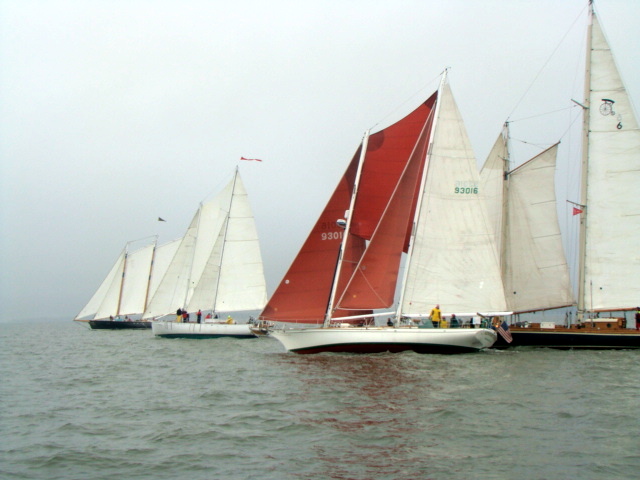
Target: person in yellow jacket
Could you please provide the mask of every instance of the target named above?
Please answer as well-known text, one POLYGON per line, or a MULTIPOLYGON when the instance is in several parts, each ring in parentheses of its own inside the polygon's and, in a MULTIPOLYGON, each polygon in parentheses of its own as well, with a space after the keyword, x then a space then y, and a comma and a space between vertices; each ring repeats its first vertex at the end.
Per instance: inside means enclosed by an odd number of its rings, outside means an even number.
POLYGON ((226 323, 229 324, 233 324, 235 323, 232 317, 229 315, 227 318, 226 323))
MULTIPOLYGON (((432 309, 431 314, 430 312, 430 317, 434 327, 442 326, 441 325, 442 319, 440 307, 439 305, 436 305, 436 307, 432 309)), ((445 328, 446 326, 446 321, 445 323, 445 328)))

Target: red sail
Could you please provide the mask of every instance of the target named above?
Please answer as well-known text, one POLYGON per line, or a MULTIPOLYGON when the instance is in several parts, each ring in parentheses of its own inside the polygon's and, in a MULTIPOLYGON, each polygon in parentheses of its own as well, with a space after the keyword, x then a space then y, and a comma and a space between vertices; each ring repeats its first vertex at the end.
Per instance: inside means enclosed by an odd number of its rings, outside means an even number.
MULTIPOLYGON (((277 321, 308 323, 322 323, 327 309, 342 240, 345 230, 335 222, 344 217, 345 211, 349 209, 360 153, 359 148, 321 215, 280 284, 268 302, 260 316, 265 319, 277 321)), ((365 240, 355 237, 342 257, 350 260, 350 264, 355 265, 365 248, 365 240)))
POLYGON ((387 204, 383 214, 372 236, 371 240, 338 304, 340 308, 349 309, 376 308, 388 308, 393 304, 402 252, 405 248, 413 221, 420 188, 420 183, 425 163, 433 115, 423 125, 421 134, 413 146, 413 150, 409 156, 409 160, 387 204))
MULTIPOLYGON (((355 205, 351 227, 352 233, 368 240, 370 239, 407 164, 425 124, 433 108, 437 96, 435 93, 415 110, 394 124, 377 133, 373 134, 369 137, 365 161, 358 190, 358 197, 355 205)), ((408 236, 405 248, 408 244, 408 236)))

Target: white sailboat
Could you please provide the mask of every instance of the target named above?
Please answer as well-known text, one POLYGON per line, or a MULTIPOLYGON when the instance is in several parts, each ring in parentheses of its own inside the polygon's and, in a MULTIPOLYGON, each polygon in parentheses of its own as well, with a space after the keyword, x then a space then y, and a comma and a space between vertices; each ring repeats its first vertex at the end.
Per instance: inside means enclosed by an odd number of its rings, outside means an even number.
POLYGON ((76 317, 75 321, 88 323, 92 329, 130 329, 151 328, 151 322, 140 318, 146 308, 148 300, 154 293, 160 279, 164 274, 180 242, 174 241, 156 248, 156 241, 129 253, 129 242, 121 253, 105 279, 89 301, 76 317))
MULTIPOLYGON (((222 191, 211 200, 201 204, 180 244, 172 261, 149 303, 143 318, 165 317, 176 313, 178 309, 190 312, 192 317, 196 311, 210 312, 230 312, 260 310, 266 302, 266 285, 257 233, 247 194, 237 168, 233 177, 222 191)), ((210 338, 223 336, 244 337, 254 337, 249 324, 217 323, 204 319, 204 323, 171 321, 154 321, 152 328, 154 335, 163 337, 210 338)))
MULTIPOLYGON (((640 235, 640 198, 636 192, 640 181, 640 130, 628 95, 617 68, 610 48, 591 3, 588 33, 584 100, 578 103, 583 109, 582 178, 581 199, 576 205, 575 213, 580 215, 580 228, 578 282, 578 324, 562 326, 549 322, 510 328, 513 339, 511 346, 535 346, 539 347, 608 349, 613 348, 640 348, 640 332, 626 328, 626 318, 613 315, 622 312, 635 310, 640 300, 640 259, 636 240, 640 235)), ((554 275, 537 277, 544 281, 527 290, 526 285, 515 286, 513 290, 530 294, 531 303, 524 308, 561 305, 566 297, 562 285, 566 280, 564 272, 557 269, 554 275)), ((551 224, 539 223, 534 230, 542 234, 551 224)), ((523 272, 534 272, 533 266, 529 265, 523 272)), ((508 346, 500 340, 495 346, 504 347, 508 346)), ((514 310, 520 310, 520 305, 515 305, 514 310)))
POLYGON ((364 353, 413 350, 419 353, 453 353, 477 351, 492 345, 496 339, 495 331, 485 328, 433 328, 431 320, 419 325, 439 303, 446 314, 504 313, 506 307, 496 251, 485 220, 486 213, 478 195, 478 171, 464 125, 444 74, 438 91, 406 117, 377 133, 367 134, 303 247, 261 314, 260 319, 285 324, 323 324, 312 328, 273 328, 269 333, 282 343, 287 350, 298 353, 337 352, 364 353), (374 326, 371 321, 375 315, 394 317, 394 327, 374 326), (372 313, 394 306, 397 281, 402 281, 401 296, 396 312, 372 313), (399 278, 402 252, 407 253, 404 278, 399 278))

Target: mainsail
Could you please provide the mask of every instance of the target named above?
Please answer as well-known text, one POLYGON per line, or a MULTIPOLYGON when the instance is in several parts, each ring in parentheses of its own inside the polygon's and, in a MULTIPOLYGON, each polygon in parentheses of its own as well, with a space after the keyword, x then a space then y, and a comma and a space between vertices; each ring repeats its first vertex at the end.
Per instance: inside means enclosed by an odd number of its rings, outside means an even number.
POLYGON ((555 169, 558 143, 513 170, 508 169, 508 134, 506 130, 499 135, 480 174, 480 187, 486 202, 493 233, 496 237, 496 245, 500 258, 507 306, 510 311, 521 312, 543 310, 569 306, 574 303, 568 267, 564 253, 556 208, 555 183, 555 169))
POLYGON ((584 131, 586 147, 583 151, 582 203, 584 210, 581 220, 581 233, 582 243, 579 282, 578 311, 607 311, 626 310, 635 308, 640 300, 640 255, 636 240, 640 237, 640 197, 637 192, 640 181, 640 131, 630 100, 615 63, 612 53, 595 14, 592 12, 587 53, 587 75, 585 81, 585 116, 584 131))
POLYGON ((200 205, 179 245, 142 318, 158 317, 174 312, 180 307, 189 311, 206 310, 233 311, 261 309, 266 301, 266 287, 257 233, 246 191, 237 169, 232 179, 220 193, 210 201, 200 205))

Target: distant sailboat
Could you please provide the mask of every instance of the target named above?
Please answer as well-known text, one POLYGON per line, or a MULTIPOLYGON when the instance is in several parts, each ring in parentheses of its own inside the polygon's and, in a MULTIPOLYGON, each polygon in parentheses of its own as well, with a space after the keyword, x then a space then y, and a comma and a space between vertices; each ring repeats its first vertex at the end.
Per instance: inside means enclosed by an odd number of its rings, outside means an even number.
MULTIPOLYGON (((201 204, 179 245, 172 261, 143 314, 145 319, 175 315, 178 309, 187 311, 192 315, 199 310, 205 312, 230 312, 260 310, 266 302, 266 285, 257 233, 247 194, 237 168, 232 179, 220 193, 208 202, 201 204)), ((248 324, 216 323, 203 318, 203 323, 190 322, 158 321, 153 322, 153 335, 164 337, 209 338, 223 336, 244 337, 255 337, 248 324)))
POLYGON ((363 353, 412 350, 421 353, 455 353, 476 351, 491 346, 496 340, 496 333, 491 329, 433 328, 430 319, 418 329, 418 323, 428 317, 431 309, 439 303, 447 313, 503 312, 506 308, 497 257, 491 236, 487 230, 484 207, 478 196, 478 171, 462 120, 444 75, 439 90, 410 114, 394 124, 374 134, 367 133, 328 203, 296 258, 260 316, 262 320, 303 324, 324 324, 319 328, 273 328, 269 333, 281 342, 287 350, 298 353, 337 352, 363 353), (394 317, 394 327, 381 327, 372 325, 374 315, 394 317), (393 307, 397 281, 403 282, 397 312, 373 313, 393 307), (399 278, 402 252, 407 253, 404 278, 399 278))
POLYGON ((75 321, 88 323, 92 329, 138 329, 151 328, 151 322, 140 319, 147 306, 147 301, 154 293, 160 279, 164 274, 180 242, 174 241, 156 248, 155 242, 129 253, 127 244, 121 253, 105 279, 89 301, 76 317, 75 321))
MULTIPOLYGON (((581 215, 580 230, 578 289, 578 324, 562 326, 549 322, 525 326, 510 326, 513 341, 509 346, 500 338, 496 347, 517 346, 530 346, 560 348, 640 348, 640 332, 626 328, 626 319, 612 316, 614 312, 633 311, 640 302, 640 258, 636 241, 640 236, 640 198, 637 191, 640 180, 640 130, 629 98, 614 61, 612 53, 591 4, 587 48, 584 108, 582 166, 582 199, 575 212, 581 215), (609 313, 610 318, 599 318, 602 313, 609 313)), ((527 306, 561 305, 566 295, 560 285, 565 283, 564 273, 556 269, 557 277, 547 276, 544 282, 528 290, 524 283, 513 290, 520 293, 518 297, 528 296, 532 303, 527 306)), ((538 224, 535 228, 539 234, 551 224, 538 224)), ((528 271, 534 271, 530 264, 528 271)))

